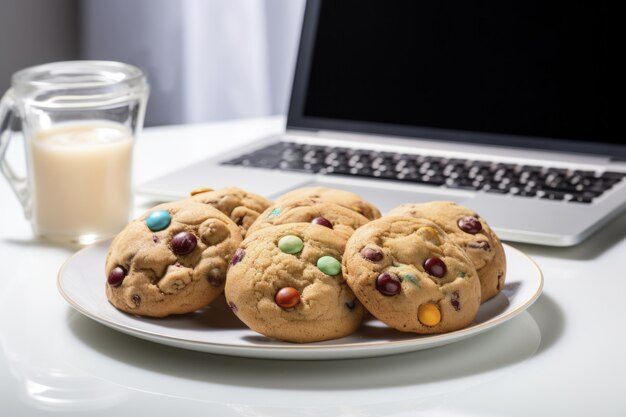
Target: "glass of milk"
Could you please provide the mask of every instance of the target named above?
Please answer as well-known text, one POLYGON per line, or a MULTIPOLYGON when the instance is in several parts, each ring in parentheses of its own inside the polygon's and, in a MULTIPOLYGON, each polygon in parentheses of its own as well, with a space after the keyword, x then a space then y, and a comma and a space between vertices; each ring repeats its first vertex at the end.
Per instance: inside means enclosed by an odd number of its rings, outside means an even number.
POLYGON ((0 170, 9 182, 22 205, 36 235, 58 242, 86 244, 115 235, 128 222, 132 204, 131 173, 133 142, 142 128, 149 89, 143 73, 137 68, 123 63, 104 61, 70 61, 46 64, 22 70, 13 75, 11 86, 0 102, 0 170), (20 175, 5 158, 10 140, 21 133, 25 147, 26 161, 25 175, 20 175))

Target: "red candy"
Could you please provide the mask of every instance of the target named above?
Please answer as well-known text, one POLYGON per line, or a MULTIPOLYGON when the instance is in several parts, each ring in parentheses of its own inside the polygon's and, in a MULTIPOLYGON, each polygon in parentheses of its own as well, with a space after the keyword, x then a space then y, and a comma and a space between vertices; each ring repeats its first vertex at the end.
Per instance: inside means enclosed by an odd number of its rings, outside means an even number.
POLYGON ((427 259, 424 263, 424 267, 427 273, 433 276, 440 278, 444 276, 447 272, 447 268, 444 262, 440 258, 436 257, 432 257, 427 259))
POLYGON ((177 234, 172 238, 171 243, 171 247, 173 252, 178 255, 185 255, 190 253, 196 248, 197 244, 197 239, 195 235, 189 232, 184 231, 177 234))
POLYGON ((393 273, 387 272, 383 272, 377 277, 376 282, 376 287, 378 291, 387 296, 393 296, 399 294, 401 290, 401 280, 393 273))
POLYGON ((333 229, 333 226, 331 222, 327 219, 323 217, 317 217, 311 220, 312 225, 313 224, 317 224, 320 225, 333 229))
POLYGON ((107 279, 108 284, 113 287, 116 287, 120 285, 124 279, 127 273, 125 269, 119 266, 113 268, 110 272, 107 279))
POLYGON ((368 247, 364 247, 360 252, 361 256, 365 259, 371 262, 378 262, 382 260, 384 256, 382 252, 382 251, 372 248, 368 247))
POLYGON ((480 221, 475 217, 471 216, 467 216, 459 219, 457 222, 458 227, 465 232, 471 234, 476 234, 482 230, 482 225, 480 221))
POLYGON ((230 265, 235 265, 241 261, 244 257, 245 256, 245 252, 244 249, 240 248, 238 248, 233 256, 231 260, 230 265))

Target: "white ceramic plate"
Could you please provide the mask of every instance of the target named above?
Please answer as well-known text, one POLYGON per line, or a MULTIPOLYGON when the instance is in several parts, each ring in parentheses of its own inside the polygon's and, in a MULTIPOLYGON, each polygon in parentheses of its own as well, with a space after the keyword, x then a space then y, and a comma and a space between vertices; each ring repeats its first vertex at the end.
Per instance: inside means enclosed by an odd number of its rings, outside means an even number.
POLYGON ((540 269, 527 255, 505 244, 507 260, 507 274, 505 287, 501 293, 481 306, 474 324, 467 328, 446 334, 424 336, 396 331, 374 319, 366 321, 353 335, 339 339, 317 343, 297 344, 277 341, 258 334, 244 326, 232 313, 222 297, 206 308, 195 313, 159 319, 142 318, 124 313, 114 308, 108 301, 105 295, 104 261, 111 241, 103 241, 82 249, 69 259, 60 269, 57 280, 58 289, 71 306, 84 315, 109 327, 140 338, 176 347, 218 354, 246 357, 291 360, 316 360, 370 357, 390 355, 430 348, 458 341, 478 334, 505 322, 527 309, 540 295, 544 283, 540 269))

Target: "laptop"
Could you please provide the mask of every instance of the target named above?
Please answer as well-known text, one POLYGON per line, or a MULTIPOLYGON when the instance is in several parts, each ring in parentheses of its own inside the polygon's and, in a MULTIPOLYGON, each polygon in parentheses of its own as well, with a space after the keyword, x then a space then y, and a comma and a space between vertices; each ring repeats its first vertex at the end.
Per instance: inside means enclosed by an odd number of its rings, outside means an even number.
POLYGON ((164 200, 185 197, 194 186, 239 186, 272 199, 297 187, 322 186, 351 190, 377 205, 383 213, 402 203, 449 199, 472 208, 485 217, 504 240, 559 246, 576 245, 626 208, 626 140, 623 130, 623 65, 619 58, 624 27, 611 3, 602 1, 580 4, 533 1, 515 2, 406 2, 309 0, 306 6, 285 132, 281 135, 254 140, 246 149, 220 155, 141 185, 137 192, 164 200))

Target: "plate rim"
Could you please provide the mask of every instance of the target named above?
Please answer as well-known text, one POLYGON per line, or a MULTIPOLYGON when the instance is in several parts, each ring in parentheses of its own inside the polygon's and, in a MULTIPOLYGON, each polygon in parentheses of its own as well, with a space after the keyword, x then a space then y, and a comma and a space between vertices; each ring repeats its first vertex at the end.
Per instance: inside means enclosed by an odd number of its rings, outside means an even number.
MULTIPOLYGON (((539 297, 543 291, 544 281, 543 272, 534 259, 522 251, 506 243, 502 243, 506 250, 513 250, 529 261, 531 266, 535 269, 539 278, 539 284, 532 295, 521 304, 505 314, 499 315, 484 322, 451 332, 438 334, 426 335, 414 334, 420 338, 392 341, 374 341, 362 343, 352 343, 316 345, 303 343, 302 344, 284 345, 270 344, 257 346, 215 342, 209 342, 187 339, 147 330, 113 321, 92 313, 84 308, 66 293, 61 283, 63 274, 69 264, 73 262, 76 257, 83 256, 84 251, 93 250, 95 246, 111 243, 112 239, 106 239, 94 243, 81 249, 70 256, 61 266, 57 273, 56 286, 60 294, 71 307, 85 316, 108 327, 112 328, 132 336, 150 340, 158 343, 158 339, 165 339, 172 342, 170 346, 181 347, 180 344, 192 345, 202 347, 228 348, 248 352, 267 350, 298 351, 310 351, 339 350, 349 349, 353 351, 388 346, 399 348, 406 346, 417 346, 427 343, 421 341, 427 341, 435 347, 439 341, 455 341, 476 333, 482 332, 512 319, 529 308, 539 297)), ((195 349, 202 351, 208 351, 205 349, 195 349)))

